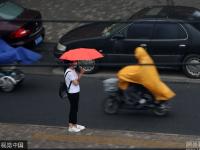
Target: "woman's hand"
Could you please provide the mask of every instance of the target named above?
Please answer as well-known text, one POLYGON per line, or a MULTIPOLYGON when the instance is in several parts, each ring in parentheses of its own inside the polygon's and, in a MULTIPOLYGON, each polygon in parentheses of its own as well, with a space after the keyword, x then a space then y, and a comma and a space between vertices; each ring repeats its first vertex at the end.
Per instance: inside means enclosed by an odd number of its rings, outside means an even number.
POLYGON ((81 66, 80 68, 80 74, 84 74, 85 72, 85 71, 81 66))
POLYGON ((76 85, 79 83, 82 76, 85 72, 85 71, 82 67, 78 67, 80 68, 80 71, 78 75, 78 79, 75 81, 77 81, 76 85))

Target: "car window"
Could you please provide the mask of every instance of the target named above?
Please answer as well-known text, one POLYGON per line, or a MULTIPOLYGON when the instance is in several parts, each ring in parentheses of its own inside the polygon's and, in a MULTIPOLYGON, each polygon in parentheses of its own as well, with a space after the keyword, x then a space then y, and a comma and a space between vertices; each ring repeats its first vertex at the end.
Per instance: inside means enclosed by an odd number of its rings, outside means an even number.
POLYGON ((153 35, 153 39, 184 39, 188 36, 187 35, 183 28, 180 24, 174 23, 168 23, 164 22, 162 23, 157 23, 155 27, 155 31, 153 35))
POLYGON ((154 7, 156 8, 149 9, 149 11, 145 12, 147 13, 143 15, 146 16, 146 17, 149 16, 158 16, 158 15, 162 9, 161 7, 154 7))
POLYGON ((145 22, 141 23, 135 23, 129 26, 126 32, 126 37, 129 39, 149 39, 151 38, 154 24, 149 22, 145 22))
POLYGON ((126 23, 115 23, 117 24, 113 24, 108 27, 105 28, 102 32, 102 36, 106 36, 104 37, 110 36, 116 33, 120 33, 121 31, 121 29, 122 31, 124 27, 125 29, 128 24, 126 23))
POLYGON ((191 24, 194 28, 200 32, 200 23, 196 22, 195 23, 191 23, 191 24))
POLYGON ((11 20, 15 19, 15 18, 23 12, 23 8, 11 2, 7 1, 7 2, 0 3, 0 17, 4 19, 11 20))

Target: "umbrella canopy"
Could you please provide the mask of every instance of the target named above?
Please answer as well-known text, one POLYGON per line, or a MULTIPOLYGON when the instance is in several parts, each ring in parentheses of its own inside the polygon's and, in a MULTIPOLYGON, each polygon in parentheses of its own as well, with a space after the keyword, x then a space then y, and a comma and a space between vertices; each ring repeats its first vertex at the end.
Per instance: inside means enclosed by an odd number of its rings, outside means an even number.
POLYGON ((68 51, 61 55, 62 56, 58 59, 65 60, 73 61, 82 60, 92 60, 96 59, 101 58, 104 56, 95 49, 87 48, 76 48, 78 49, 73 49, 68 51))
POLYGON ((18 62, 22 64, 29 64, 33 63, 37 61, 41 58, 41 55, 26 48, 22 47, 20 47, 14 48, 7 44, 4 40, 0 39, 0 64, 9 64, 13 63, 18 62))

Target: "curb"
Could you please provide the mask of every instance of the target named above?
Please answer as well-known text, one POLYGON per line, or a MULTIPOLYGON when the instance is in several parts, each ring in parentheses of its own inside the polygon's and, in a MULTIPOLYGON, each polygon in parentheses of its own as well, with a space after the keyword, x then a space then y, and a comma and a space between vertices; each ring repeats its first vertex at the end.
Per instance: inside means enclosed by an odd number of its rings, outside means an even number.
MULTIPOLYGON (((200 84, 200 79, 192 79, 187 77, 175 75, 168 75, 164 74, 166 75, 161 74, 161 79, 166 82, 171 83, 188 84, 200 84)), ((63 75, 63 72, 61 68, 45 68, 47 69, 41 68, 43 69, 39 68, 35 68, 35 70, 32 70, 24 69, 24 72, 28 74, 32 74, 45 75, 63 75)), ((99 80, 104 80, 104 79, 116 77, 114 73, 100 73, 102 72, 95 74, 87 74, 83 75, 83 77, 96 78, 101 79, 99 80)))
POLYGON ((6 134, 6 138, 13 137, 11 138, 22 139, 28 141, 29 148, 53 148, 51 147, 59 148, 95 148, 191 148, 187 147, 191 142, 200 140, 200 136, 189 135, 171 134, 160 133, 142 132, 122 130, 115 130, 93 129, 87 129, 78 133, 70 133, 67 131, 67 127, 51 126, 42 125, 20 124, 0 123, 0 127, 5 130, 1 130, 1 136, 5 136, 3 135, 6 134))
MULTIPOLYGON (((22 67, 21 69, 24 73, 28 74, 37 75, 63 75, 64 73, 62 69, 57 67, 58 68, 50 67, 36 67, 32 68, 22 67)), ((200 84, 200 79, 194 79, 183 76, 178 75, 162 74, 161 75, 161 79, 165 82, 171 83, 186 84, 200 84)), ((93 74, 84 74, 83 77, 93 78, 97 78, 101 80, 105 80, 104 79, 116 77, 117 76, 113 73, 115 72, 103 72, 105 73, 100 72, 99 73, 93 74)))
MULTIPOLYGON (((166 82, 171 83, 179 83, 186 84, 191 83, 196 84, 200 84, 200 79, 192 79, 185 77, 178 76, 162 75, 161 73, 161 79, 166 82)), ((85 74, 84 77, 97 78, 98 78, 103 80, 109 78, 113 78, 117 76, 113 73, 98 73, 96 74, 85 74)), ((56 68, 52 70, 52 73, 58 75, 63 75, 63 71, 59 68, 56 68)))

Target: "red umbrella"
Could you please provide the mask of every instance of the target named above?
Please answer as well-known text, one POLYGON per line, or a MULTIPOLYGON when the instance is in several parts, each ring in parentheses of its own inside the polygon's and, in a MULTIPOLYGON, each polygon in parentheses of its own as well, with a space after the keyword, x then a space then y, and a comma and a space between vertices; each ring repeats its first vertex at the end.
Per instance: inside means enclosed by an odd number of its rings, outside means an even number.
POLYGON ((78 49, 73 49, 68 51, 61 55, 62 56, 58 59, 65 60, 73 61, 82 60, 92 60, 96 59, 101 58, 104 56, 95 49, 87 48, 76 48, 78 49))

